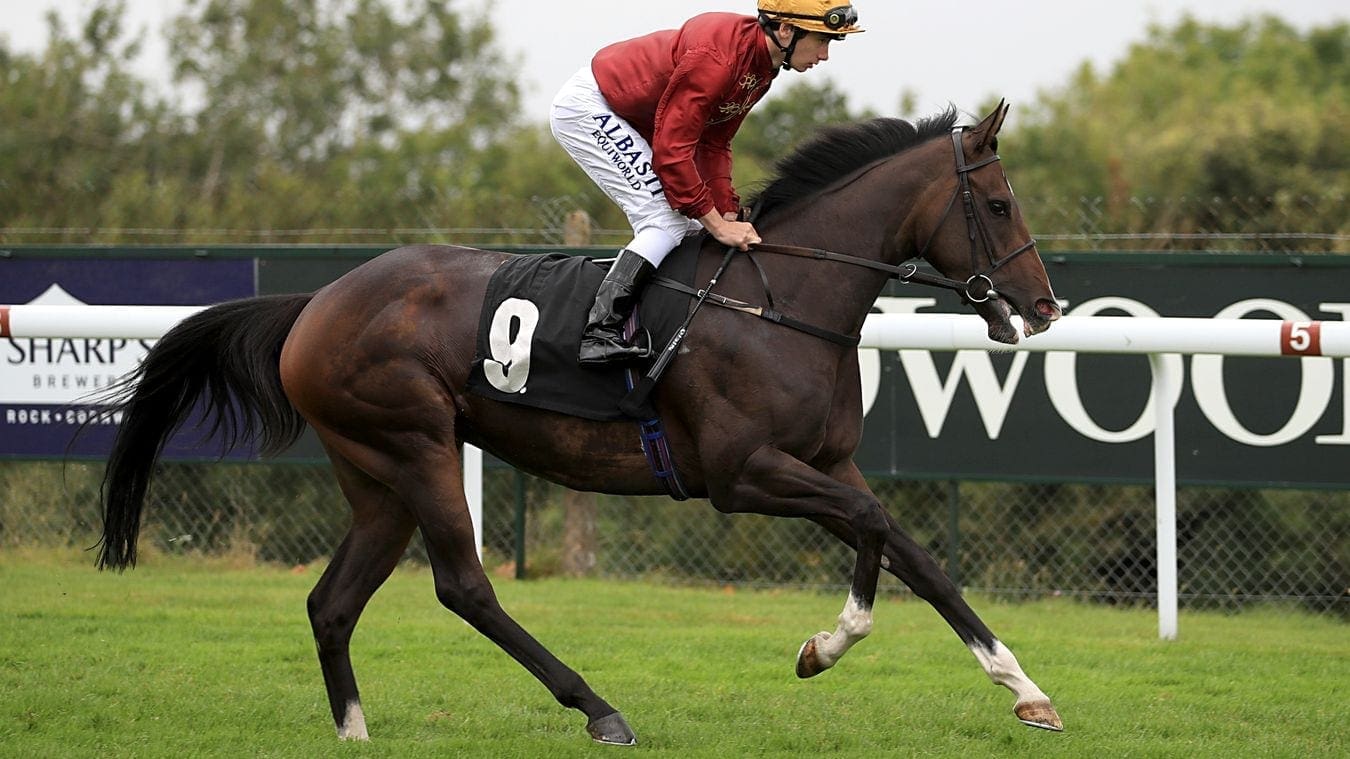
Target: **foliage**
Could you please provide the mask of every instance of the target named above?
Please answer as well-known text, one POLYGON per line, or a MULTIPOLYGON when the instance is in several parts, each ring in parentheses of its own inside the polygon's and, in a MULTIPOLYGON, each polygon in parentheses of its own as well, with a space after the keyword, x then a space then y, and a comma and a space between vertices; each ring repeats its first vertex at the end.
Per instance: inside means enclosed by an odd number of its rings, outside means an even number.
MULTIPOLYGON (((579 189, 580 178, 559 170, 565 158, 540 167, 546 135, 537 127, 520 124, 514 66, 497 49, 488 18, 464 17, 440 0, 415 0, 401 14, 374 0, 192 0, 167 35, 175 79, 197 107, 166 103, 126 71, 137 41, 124 42, 123 0, 98 0, 79 40, 68 36, 52 17, 52 43, 41 58, 0 52, 0 217, 11 228, 78 227, 96 229, 202 230, 196 237, 219 240, 223 230, 262 230, 257 240, 298 241, 324 237, 323 229, 372 228, 385 241, 400 227, 507 227, 529 217, 532 197, 569 194, 579 189)), ((84 241, 79 228, 68 237, 84 241)))
POLYGON ((100 1, 75 37, 62 27, 54 13, 48 17, 51 40, 41 57, 14 55, 0 46, 0 181, 0 218, 9 227, 100 223, 97 213, 84 204, 108 192, 115 182, 134 176, 156 156, 156 147, 172 129, 173 116, 165 105, 152 100, 145 85, 129 71, 128 63, 139 50, 138 40, 126 40, 121 23, 125 2, 100 1))
POLYGON ((468 24, 444 2, 411 3, 405 20, 377 0, 188 0, 188 14, 177 18, 169 35, 170 59, 178 83, 194 85, 209 96, 195 116, 198 128, 214 151, 226 145, 243 149, 245 154, 224 156, 250 164, 261 158, 293 170, 324 164, 367 142, 394 144, 397 137, 437 132, 455 136, 443 149, 470 149, 487 143, 502 123, 509 123, 516 106, 517 90, 493 45, 493 30, 483 18, 468 24))
POLYGON ((1177 233, 1222 231, 1232 223, 1205 206, 1152 205, 1142 198, 1245 198, 1246 225, 1267 231, 1350 232, 1350 219, 1345 211, 1350 184, 1350 24, 1342 23, 1301 33, 1273 16, 1247 20, 1232 27, 1208 26, 1188 17, 1173 28, 1156 27, 1103 77, 1085 63, 1063 89, 1043 96, 1006 136, 1008 166, 1022 188, 1032 187, 1035 197, 1105 198, 1107 231, 1136 232, 1162 228, 1177 233), (1325 207, 1305 202, 1307 197, 1327 197, 1333 201, 1325 207))
MULTIPOLYGON (((775 163, 822 126, 859 120, 877 115, 867 110, 855 111, 849 107, 846 94, 838 90, 830 80, 821 80, 818 84, 805 80, 790 82, 777 82, 766 100, 750 112, 735 139, 734 144, 736 185, 741 188, 749 188, 768 178, 775 163)), ((742 196, 749 194, 743 189, 742 196)))
MULTIPOLYGON (((472 243, 528 241, 505 230, 556 227, 561 205, 583 208, 605 229, 626 230, 626 220, 553 142, 546 126, 521 121, 515 62, 498 48, 490 17, 441 0, 191 0, 166 32, 176 90, 169 96, 154 90, 128 68, 142 44, 123 29, 127 0, 95 0, 76 31, 65 30, 53 14, 49 46, 37 56, 0 49, 0 217, 5 241, 80 242, 212 242, 398 241, 412 230, 470 228, 472 243), (16 234, 23 229, 64 229, 65 233, 16 234)), ((1104 76, 1085 64, 1069 82, 1028 105, 1005 133, 1007 166, 1025 192, 1023 206, 1037 234, 1088 230, 1074 215, 1090 215, 1092 232, 1244 233, 1237 245, 1251 248, 1258 233, 1350 233, 1346 203, 1350 185, 1350 24, 1299 31, 1269 16, 1222 28, 1187 19, 1172 28, 1156 27, 1104 76)), ((829 80, 782 80, 750 115, 736 140, 735 180, 745 196, 769 174, 775 161, 822 124, 865 118, 829 80)))

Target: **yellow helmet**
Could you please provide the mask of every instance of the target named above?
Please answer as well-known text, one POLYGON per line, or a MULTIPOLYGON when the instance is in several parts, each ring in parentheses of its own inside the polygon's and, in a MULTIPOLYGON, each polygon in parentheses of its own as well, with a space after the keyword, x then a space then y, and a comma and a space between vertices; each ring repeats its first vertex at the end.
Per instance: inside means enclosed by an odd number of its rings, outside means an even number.
POLYGON ((761 17, 774 21, 782 21, 802 29, 836 36, 841 39, 844 35, 866 31, 857 25, 858 17, 856 9, 850 4, 838 5, 839 0, 758 0, 758 9, 761 17))

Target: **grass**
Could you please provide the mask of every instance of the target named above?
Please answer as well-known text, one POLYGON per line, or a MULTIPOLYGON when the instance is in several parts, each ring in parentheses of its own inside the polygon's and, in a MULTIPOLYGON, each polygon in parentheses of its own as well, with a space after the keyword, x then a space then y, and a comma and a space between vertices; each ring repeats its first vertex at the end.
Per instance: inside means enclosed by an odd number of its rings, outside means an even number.
POLYGON ((675 587, 633 582, 496 580, 506 609, 624 713, 640 738, 634 750, 597 746, 588 741, 581 714, 561 708, 520 666, 436 604, 428 572, 400 569, 373 600, 356 633, 352 652, 373 741, 341 744, 335 738, 303 606, 319 570, 246 567, 159 558, 126 575, 98 574, 87 555, 0 553, 0 756, 554 757, 632 754, 688 757, 799 756, 1329 757, 1346 755, 1350 707, 1350 636, 1341 622, 1273 609, 1236 615, 1182 613, 1179 641, 1159 642, 1153 612, 1095 607, 1064 600, 1010 605, 976 599, 977 608, 1054 700, 1067 726, 1063 735, 1030 730, 1013 719, 1011 693, 992 685, 941 619, 921 601, 891 599, 878 602, 874 632, 833 670, 810 681, 797 681, 791 669, 797 648, 808 635, 830 626, 844 599, 833 594, 675 587))

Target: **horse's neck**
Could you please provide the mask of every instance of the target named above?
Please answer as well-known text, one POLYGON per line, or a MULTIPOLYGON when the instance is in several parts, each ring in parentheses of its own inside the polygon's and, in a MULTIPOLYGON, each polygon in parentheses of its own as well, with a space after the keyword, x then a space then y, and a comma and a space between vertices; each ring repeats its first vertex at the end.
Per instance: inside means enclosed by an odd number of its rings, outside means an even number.
MULTIPOLYGON (((913 250, 907 215, 914 205, 913 198, 922 186, 906 168, 889 161, 865 171, 858 178, 774 216, 760 230, 765 241, 820 249, 893 265, 899 263, 896 252, 913 250)), ((775 295, 781 285, 785 294, 797 294, 793 301, 810 305, 810 310, 844 330, 859 327, 888 280, 887 274, 860 266, 812 259, 794 258, 773 263, 775 295)))

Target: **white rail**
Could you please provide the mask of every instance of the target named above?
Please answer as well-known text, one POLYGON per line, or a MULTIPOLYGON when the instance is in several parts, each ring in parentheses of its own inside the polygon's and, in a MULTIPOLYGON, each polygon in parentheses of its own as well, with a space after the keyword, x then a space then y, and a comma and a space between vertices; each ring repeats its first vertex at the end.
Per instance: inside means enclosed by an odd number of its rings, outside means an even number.
POLYGON ((9 306, 0 305, 0 338, 67 338, 110 339, 114 338, 155 339, 160 337, 180 321, 205 307, 198 306, 13 305, 9 306))
MULTIPOLYGON (((1278 320, 1120 317, 1064 317, 1048 332, 1022 340, 1014 347, 989 341, 984 322, 975 315, 906 314, 875 314, 867 318, 860 347, 887 350, 977 350, 1141 354, 1150 356, 1155 399, 1176 398, 1181 379, 1163 358, 1169 354, 1217 354, 1235 356, 1305 356, 1350 357, 1350 322, 1295 322, 1278 320)), ((0 338, 157 338, 199 307, 135 306, 16 306, 0 306, 0 338)), ((1155 478, 1160 638, 1173 639, 1177 636, 1177 592, 1175 438, 1173 406, 1159 401, 1155 406, 1155 478)), ((466 491, 481 555, 482 492, 481 451, 466 445, 464 457, 466 491)))
POLYGON ((1141 354, 1218 354, 1234 356, 1350 356, 1350 322, 1293 322, 1270 319, 1227 319, 1156 317, 1065 316, 1046 332, 1023 340, 1013 347, 988 340, 983 320, 973 315, 929 314, 875 314, 868 317, 863 332, 862 346, 890 350, 910 349, 947 350, 1020 350, 1036 352, 1063 351, 1086 353, 1141 354))

